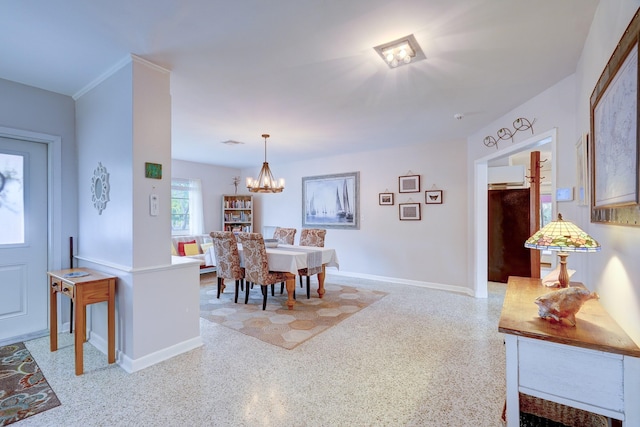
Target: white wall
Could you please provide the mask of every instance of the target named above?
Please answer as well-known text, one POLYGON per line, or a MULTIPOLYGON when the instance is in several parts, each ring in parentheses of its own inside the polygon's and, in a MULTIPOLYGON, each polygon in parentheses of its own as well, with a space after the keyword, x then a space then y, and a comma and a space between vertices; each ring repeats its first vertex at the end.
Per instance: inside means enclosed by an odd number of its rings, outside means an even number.
MULTIPOLYGON (((241 175, 241 171, 238 169, 173 159, 172 162, 172 178, 195 179, 200 179, 202 184, 203 198, 204 222, 204 233, 207 234, 211 231, 218 231, 222 229, 222 194, 234 194, 235 190, 233 183, 233 178, 241 175)), ((238 189, 238 193, 247 193, 244 180, 239 183, 238 189)))
MULTIPOLYGON (((301 229, 302 177, 360 171, 360 230, 328 230, 326 244, 337 249, 342 274, 388 277, 419 285, 433 286, 471 293, 471 288, 466 280, 467 264, 465 248, 467 236, 466 227, 466 189, 465 145, 460 141, 360 153, 356 155, 341 155, 292 164, 271 163, 272 170, 286 179, 287 185, 282 194, 254 194, 254 224, 256 232, 261 232, 263 226, 277 225, 301 229), (410 171, 421 176, 421 192, 399 195, 398 190, 398 177, 410 171), (422 221, 399 221, 399 203, 411 200, 422 205, 422 221), (435 185, 444 191, 444 205, 424 205, 424 191, 435 185), (395 192, 395 204, 391 206, 378 206, 378 194, 382 192, 395 192), (451 250, 442 251, 450 242, 456 242, 451 250), (363 253, 362 248, 372 249, 363 253)), ((247 176, 256 174, 254 169, 240 170, 177 160, 172 160, 173 177, 202 179, 204 199, 206 231, 221 229, 221 197, 234 191, 232 180, 234 176, 241 176, 238 194, 249 194, 243 184, 247 176)))
POLYGON ((170 234, 170 211, 161 207, 170 205, 171 147, 171 101, 169 91, 169 73, 155 69, 150 64, 134 59, 82 95, 76 102, 77 117, 79 204, 79 252, 84 258, 118 267, 124 270, 132 268, 143 268, 171 263, 169 248, 170 234), (104 210, 100 214, 92 204, 90 180, 99 162, 108 170, 110 188, 109 199, 104 210), (145 162, 159 163, 163 165, 163 180, 145 178, 145 162), (161 205, 160 216, 149 216, 149 196, 152 192, 159 195, 161 205))
MULTIPOLYGON (((472 293, 472 288, 467 279, 467 256, 466 249, 468 238, 466 218, 467 206, 467 184, 466 149, 464 141, 430 142, 415 146, 345 155, 339 155, 291 164, 270 163, 277 176, 286 178, 287 186, 282 194, 258 194, 256 204, 259 208, 257 226, 276 225, 301 229, 302 223, 302 177, 360 171, 360 230, 328 229, 325 245, 336 248, 342 273, 364 276, 370 275, 393 278, 415 284, 447 288, 472 293), (398 177, 409 172, 421 175, 421 193, 398 193, 398 177), (410 201, 421 203, 422 221, 399 221, 399 204, 410 201), (443 205, 424 205, 425 191, 434 185, 444 191, 443 205), (391 206, 379 206, 378 194, 382 192, 395 192, 395 204, 391 206)), ((243 170, 243 179, 255 170, 243 170)))
MULTIPOLYGON (((587 271, 592 285, 600 294, 601 302, 607 310, 632 338, 636 343, 640 344, 640 262, 640 227, 594 224, 586 222, 586 231, 602 245, 602 252, 590 255, 587 271)), ((626 28, 640 5, 640 0, 609 0, 601 1, 596 13, 576 72, 578 92, 577 107, 577 117, 578 129, 584 132, 589 131, 589 99, 600 75, 626 28)), ((585 217, 588 222, 588 209, 585 209, 585 217)))
MULTIPOLYGON (((62 214, 58 211, 53 219, 54 229, 50 230, 53 237, 52 247, 50 252, 49 267, 53 269, 65 268, 69 266, 69 236, 77 236, 77 187, 77 166, 75 129, 75 103, 71 97, 5 80, 0 78, 0 127, 45 134, 61 137, 61 147, 53 166, 57 165, 61 168, 53 171, 58 186, 55 190, 54 196, 60 199, 52 201, 63 207, 62 214)), ((63 318, 67 318, 68 310, 62 310, 63 318)))
MULTIPOLYGON (((555 183, 557 187, 571 187, 576 185, 577 170, 575 163, 576 154, 575 147, 579 134, 575 130, 575 75, 570 75, 550 88, 470 136, 467 141, 468 149, 468 168, 473 171, 475 161, 500 152, 514 150, 530 141, 555 129, 557 141, 557 152, 552 154, 553 159, 557 159, 555 183), (529 130, 516 133, 513 141, 500 141, 497 147, 486 147, 483 142, 484 138, 490 135, 496 137, 497 130, 504 127, 514 130, 513 121, 521 117, 533 122, 533 133, 529 130)), ((482 256, 482 250, 486 257, 486 235, 477 245, 474 238, 476 233, 474 224, 477 214, 470 208, 468 215, 471 244, 468 248, 470 261, 475 263, 476 257, 482 256)), ((577 202, 563 203, 557 206, 565 218, 574 222, 580 227, 584 226, 579 216, 577 202)), ((574 280, 585 280, 585 268, 581 268, 583 254, 577 254, 570 257, 570 266, 577 271, 574 280)), ((472 173, 469 177, 469 186, 470 190, 468 195, 470 206, 474 203, 474 177, 472 173)), ((478 280, 475 265, 470 271, 469 281, 478 280)), ((485 285, 477 282, 478 287, 485 285)))
MULTIPOLYGON (((170 239, 170 211, 162 206, 169 207, 171 166, 170 160, 171 140, 170 134, 171 106, 169 72, 134 56, 129 62, 84 93, 76 102, 79 174, 80 187, 79 226, 80 233, 79 258, 82 265, 117 276, 116 344, 119 364, 129 371, 140 369, 200 345, 197 293, 199 288, 198 265, 173 265, 169 249, 170 239), (108 169, 111 189, 106 207, 101 214, 91 205, 90 180, 98 161, 108 169), (159 180, 145 178, 143 165, 146 161, 163 164, 163 178, 159 180), (158 216, 149 215, 149 196, 152 192, 160 196, 161 209, 158 216)), ((92 305, 92 342, 98 347, 106 341, 106 306, 102 303, 92 305)))
POLYGON ((132 183, 132 143, 133 127, 132 70, 133 66, 131 62, 76 100, 76 133, 78 142, 79 224, 78 253, 83 257, 96 261, 121 266, 125 269, 132 266, 133 260, 132 230, 133 226, 132 209, 133 188, 132 183), (99 163, 107 169, 110 188, 109 199, 104 210, 99 214, 92 204, 91 179, 99 163))
MULTIPOLYGON (((468 163, 471 168, 474 161, 497 149, 484 147, 482 142, 485 136, 494 134, 502 127, 512 127, 512 121, 519 117, 537 120, 534 126, 536 134, 557 127, 557 174, 556 181, 557 187, 575 187, 577 176, 576 143, 581 134, 589 132, 589 99, 596 82, 626 27, 640 5, 640 0, 602 0, 597 10, 575 74, 568 77, 539 95, 496 120, 468 138, 468 163)), ((602 252, 589 254, 572 254, 569 259, 569 268, 578 270, 572 280, 580 281, 590 288, 599 291, 603 306, 636 342, 640 343, 640 266, 638 259, 640 240, 640 228, 597 224, 590 223, 590 211, 588 207, 578 206, 576 201, 557 203, 557 211, 596 238, 602 246, 602 252)), ((517 134, 514 144, 520 143, 531 136, 517 134)), ((512 146, 511 142, 502 141, 499 150, 512 146)), ((474 211, 469 210, 469 223, 473 224, 474 211)), ((469 251, 471 260, 476 255, 471 247, 469 251)), ((473 201, 473 193, 469 193, 469 201, 473 201)), ((470 189, 474 177, 470 176, 470 189)))
POLYGON ((171 237, 170 217, 171 171, 171 116, 170 75, 168 71, 134 57, 133 90, 133 140, 131 169, 133 190, 132 196, 133 242, 133 264, 137 269, 155 266, 163 266, 171 263, 170 251, 166 250, 171 237), (145 162, 162 164, 163 170, 162 179, 145 178, 145 162), (159 197, 159 213, 153 217, 150 213, 150 197, 152 193, 159 197))

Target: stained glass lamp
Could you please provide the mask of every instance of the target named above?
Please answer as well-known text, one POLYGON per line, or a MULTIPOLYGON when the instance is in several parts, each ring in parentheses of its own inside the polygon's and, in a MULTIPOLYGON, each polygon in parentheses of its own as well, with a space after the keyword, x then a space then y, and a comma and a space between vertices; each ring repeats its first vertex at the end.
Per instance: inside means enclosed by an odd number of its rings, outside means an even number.
POLYGON ((563 220, 562 215, 558 213, 558 219, 551 222, 535 233, 524 243, 525 247, 534 249, 545 250, 558 251, 560 267, 560 273, 558 278, 561 288, 568 288, 569 280, 566 264, 566 260, 570 252, 599 252, 601 248, 599 243, 585 232, 571 222, 563 220))

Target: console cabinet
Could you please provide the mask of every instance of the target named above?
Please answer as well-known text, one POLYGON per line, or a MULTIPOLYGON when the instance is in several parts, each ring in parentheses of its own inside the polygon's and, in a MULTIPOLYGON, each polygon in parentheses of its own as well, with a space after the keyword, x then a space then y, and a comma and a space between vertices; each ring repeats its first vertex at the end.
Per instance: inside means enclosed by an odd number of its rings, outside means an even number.
MULTIPOLYGON (((554 289, 542 286, 541 279, 518 277, 509 278, 498 330, 505 334, 506 354, 506 378, 507 394, 506 405, 507 427, 519 426, 519 393, 525 394, 583 410, 621 421, 623 427, 640 426, 640 349, 610 316, 596 300, 587 301, 577 314, 575 327, 560 325, 539 318, 535 298, 554 289)), ((583 286, 578 283, 571 283, 570 286, 583 286)))
POLYGON ((239 195, 223 195, 222 200, 222 231, 248 232, 253 232, 253 196, 249 195, 239 195))

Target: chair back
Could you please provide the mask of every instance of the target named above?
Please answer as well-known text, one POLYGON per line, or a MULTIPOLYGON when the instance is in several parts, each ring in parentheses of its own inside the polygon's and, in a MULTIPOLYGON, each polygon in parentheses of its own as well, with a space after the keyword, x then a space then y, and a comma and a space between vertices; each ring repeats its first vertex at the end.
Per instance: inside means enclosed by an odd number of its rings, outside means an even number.
POLYGON ((276 227, 273 237, 274 239, 278 239, 279 243, 288 244, 293 245, 295 236, 297 230, 294 228, 286 228, 276 227))
POLYGON ((303 246, 324 247, 324 242, 326 234, 326 229, 311 229, 303 228, 301 231, 299 245, 303 246))
POLYGON ((214 231, 209 234, 212 238, 216 260, 217 277, 232 280, 239 280, 243 278, 245 274, 240 264, 240 259, 238 250, 237 241, 233 232, 221 231, 214 231))
POLYGON ((245 275, 246 281, 262 285, 269 284, 270 276, 268 266, 268 260, 263 237, 260 233, 238 233, 237 237, 243 248, 245 275))

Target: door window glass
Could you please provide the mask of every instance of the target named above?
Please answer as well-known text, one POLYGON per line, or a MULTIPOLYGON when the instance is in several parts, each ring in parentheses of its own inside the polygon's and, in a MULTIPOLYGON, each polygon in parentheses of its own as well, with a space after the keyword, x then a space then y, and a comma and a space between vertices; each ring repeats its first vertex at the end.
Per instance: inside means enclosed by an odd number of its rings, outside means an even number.
POLYGON ((2 233, 0 233, 0 245, 5 244, 24 244, 24 189, 23 185, 24 179, 24 156, 4 153, 0 153, 0 229, 2 229, 2 233))

